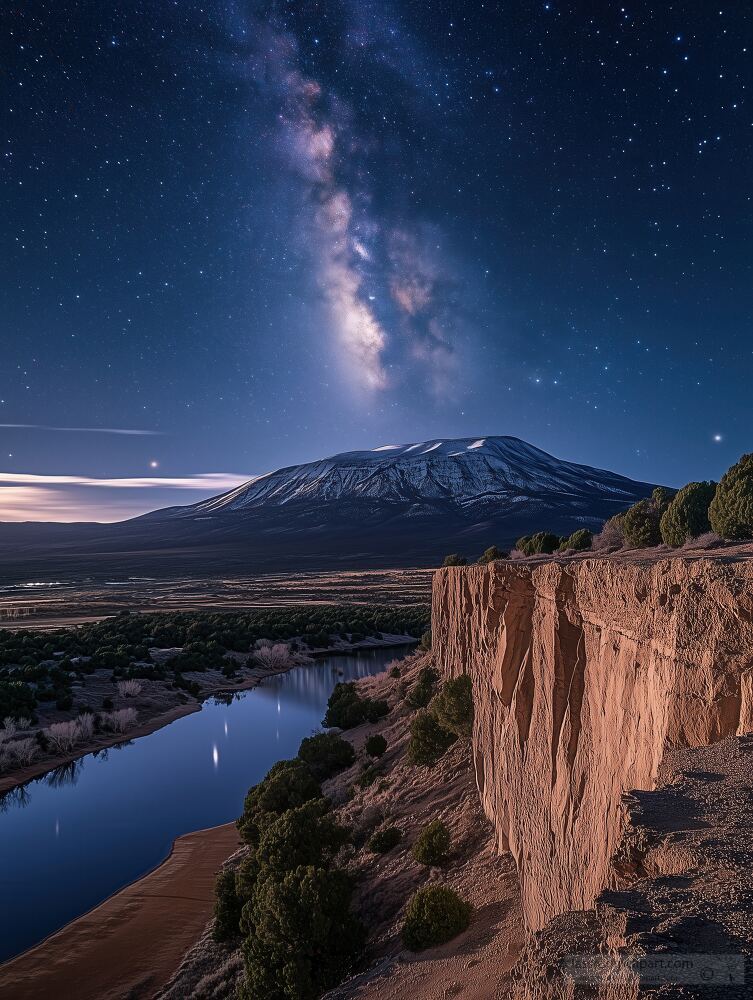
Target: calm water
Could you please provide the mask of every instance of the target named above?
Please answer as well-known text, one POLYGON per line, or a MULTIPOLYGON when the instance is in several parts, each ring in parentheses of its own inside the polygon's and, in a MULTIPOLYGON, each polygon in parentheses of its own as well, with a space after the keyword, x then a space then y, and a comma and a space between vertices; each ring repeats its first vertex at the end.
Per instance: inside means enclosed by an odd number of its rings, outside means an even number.
POLYGON ((325 660, 267 680, 255 689, 238 694, 230 704, 209 700, 201 710, 133 743, 84 757, 74 766, 48 774, 0 800, 0 961, 24 950, 158 864, 168 854, 173 840, 181 834, 231 821, 239 815, 247 788, 262 778, 275 761, 294 756, 302 739, 319 726, 334 683, 380 672, 389 661, 406 653, 405 649, 377 649, 325 660))

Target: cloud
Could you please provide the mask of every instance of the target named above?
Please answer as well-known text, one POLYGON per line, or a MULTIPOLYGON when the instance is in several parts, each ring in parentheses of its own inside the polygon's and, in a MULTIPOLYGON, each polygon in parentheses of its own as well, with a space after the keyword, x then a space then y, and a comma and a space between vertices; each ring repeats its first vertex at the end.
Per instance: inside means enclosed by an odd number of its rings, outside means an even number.
POLYGON ((113 428, 83 427, 72 427, 19 423, 1 423, 0 428, 9 429, 28 429, 59 432, 94 433, 134 436, 162 436, 163 432, 151 430, 113 428))
POLYGON ((43 475, 20 473, 0 473, 0 483, 31 484, 38 486, 55 486, 59 485, 110 488, 145 489, 151 488, 207 490, 233 489, 249 481, 250 476, 241 476, 228 473, 207 473, 179 478, 157 477, 117 478, 97 478, 81 476, 43 475))
POLYGON ((183 477, 98 478, 76 475, 41 475, 26 473, 0 473, 0 521, 113 521, 135 516, 157 508, 204 499, 247 483, 250 477, 226 473, 206 473, 183 477), (194 495, 185 498, 185 491, 192 491, 194 495))

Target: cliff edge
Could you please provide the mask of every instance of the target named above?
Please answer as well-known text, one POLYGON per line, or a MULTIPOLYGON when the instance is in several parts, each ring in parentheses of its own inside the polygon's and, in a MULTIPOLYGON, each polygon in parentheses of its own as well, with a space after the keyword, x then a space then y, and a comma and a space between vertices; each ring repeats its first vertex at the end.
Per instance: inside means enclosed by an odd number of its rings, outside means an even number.
POLYGON ((447 676, 468 673, 473 681, 476 713, 473 744, 476 779, 483 807, 496 830, 499 850, 511 852, 518 870, 524 917, 529 931, 538 931, 561 913, 592 910, 602 889, 618 887, 627 874, 611 864, 629 820, 629 791, 654 789, 662 762, 671 750, 706 746, 753 729, 753 561, 676 558, 650 562, 592 558, 534 563, 495 562, 487 566, 445 569, 436 574, 433 591, 433 647, 438 664, 447 676))

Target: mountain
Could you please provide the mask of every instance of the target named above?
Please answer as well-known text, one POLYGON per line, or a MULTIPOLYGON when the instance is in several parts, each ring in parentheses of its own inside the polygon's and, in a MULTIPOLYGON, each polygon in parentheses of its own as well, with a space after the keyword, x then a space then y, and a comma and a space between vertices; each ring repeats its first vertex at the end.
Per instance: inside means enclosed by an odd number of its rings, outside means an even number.
MULTIPOLYGON (((490 544, 510 547, 518 536, 545 528, 565 535, 581 527, 597 529, 605 519, 651 493, 653 486, 601 470, 560 460, 513 436, 434 440, 349 452, 262 475, 229 492, 191 505, 162 509, 116 525, 46 525, 38 530, 39 555, 48 572, 75 566, 78 572, 222 572, 436 565, 448 551, 460 551, 474 557, 490 544)), ((34 525, 1 526, 0 577, 9 560, 18 568, 22 560, 34 562, 34 525)))
MULTIPOLYGON (((385 445, 369 451, 348 452, 310 463, 285 468, 257 477, 230 492, 189 506, 170 508, 146 516, 153 519, 181 517, 204 518, 302 502, 312 504, 364 500, 394 504, 453 505, 470 517, 477 507, 491 508, 498 517, 505 510, 517 514, 522 508, 539 509, 541 504, 581 511, 583 505, 603 501, 624 506, 646 495, 653 488, 605 471, 561 461, 519 439, 510 437, 492 437, 426 441, 404 445, 385 445)), ((601 520, 601 511, 593 519, 601 520)))

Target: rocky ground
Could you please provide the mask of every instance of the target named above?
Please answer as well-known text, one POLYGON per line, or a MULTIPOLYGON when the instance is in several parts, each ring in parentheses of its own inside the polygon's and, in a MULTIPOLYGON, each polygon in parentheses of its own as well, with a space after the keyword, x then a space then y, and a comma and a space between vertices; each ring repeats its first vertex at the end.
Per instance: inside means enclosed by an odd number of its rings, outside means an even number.
POLYGON ((626 802, 628 821, 613 863, 613 887, 600 893, 594 910, 561 915, 530 941, 506 995, 515 1000, 558 1000, 593 997, 623 1000, 742 1000, 753 995, 753 748, 753 736, 739 736, 708 747, 672 751, 662 764, 657 790, 634 792, 626 802), (586 980, 595 975, 599 985, 591 988, 586 980))

